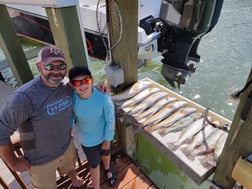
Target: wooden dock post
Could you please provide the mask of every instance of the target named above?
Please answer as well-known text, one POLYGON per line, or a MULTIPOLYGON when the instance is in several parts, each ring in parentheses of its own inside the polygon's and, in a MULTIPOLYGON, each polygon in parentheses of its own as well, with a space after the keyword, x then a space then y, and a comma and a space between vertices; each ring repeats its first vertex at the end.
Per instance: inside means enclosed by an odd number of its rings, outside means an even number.
POLYGON ((138 80, 138 62, 137 58, 138 38, 137 32, 138 24, 138 1, 135 0, 131 1, 126 0, 118 1, 106 0, 107 12, 107 17, 109 25, 109 30, 110 48, 112 47, 111 51, 112 61, 123 69, 124 75, 124 82, 114 89, 118 92, 138 80))
POLYGON ((46 8, 45 7, 48 18, 50 26, 56 46, 57 46, 62 49, 63 49, 66 55, 67 61, 71 68, 74 65, 83 65, 87 66, 88 65, 87 60, 87 56, 85 52, 85 46, 84 41, 82 36, 82 32, 77 12, 76 6, 68 6, 70 7, 54 8, 46 8))
POLYGON ((0 41, 1 47, 3 51, 10 66, 19 86, 33 78, 33 75, 29 66, 23 50, 20 43, 13 26, 9 15, 6 6, 2 4, 0 4, 0 26, 1 24, 0 31, 0 41))
MULTIPOLYGON (((252 94, 252 84, 250 84, 246 90, 241 94, 240 102, 238 106, 237 110, 232 123, 228 138, 227 139, 222 153, 216 168, 215 174, 213 180, 216 184, 226 189, 232 189, 235 181, 232 177, 232 173, 234 166, 236 162, 240 156, 245 157, 252 153, 252 143, 251 139, 252 133, 252 111, 251 100, 249 96, 252 94), (246 120, 242 121, 241 117, 245 107, 248 114, 246 120), (250 101, 250 105, 248 105, 249 99, 250 101)), ((248 82, 252 80, 252 68, 250 74, 247 81, 248 82)))

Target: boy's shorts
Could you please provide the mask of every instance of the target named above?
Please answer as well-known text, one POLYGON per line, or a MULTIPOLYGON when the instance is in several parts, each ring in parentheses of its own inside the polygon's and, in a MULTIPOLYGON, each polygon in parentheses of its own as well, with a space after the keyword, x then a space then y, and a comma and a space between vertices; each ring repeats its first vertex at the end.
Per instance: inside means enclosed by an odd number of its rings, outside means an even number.
POLYGON ((102 150, 102 144, 97 145, 92 147, 86 147, 82 145, 81 145, 84 152, 87 158, 89 165, 91 168, 95 168, 100 164, 101 160, 101 155, 106 155, 104 156, 110 155, 111 150, 113 142, 111 140, 110 144, 111 142, 110 147, 110 149, 106 150, 102 150))
POLYGON ((91 147, 88 147, 82 146, 82 148, 87 158, 89 165, 91 168, 95 168, 100 164, 101 160, 101 144, 91 147))
POLYGON ((75 169, 75 166, 77 158, 77 152, 72 138, 68 148, 64 154, 58 158, 48 163, 41 165, 36 166, 32 166, 30 169, 31 185, 32 188, 37 189, 55 189, 57 188, 56 179, 56 170, 61 175, 68 173, 70 171, 75 169))

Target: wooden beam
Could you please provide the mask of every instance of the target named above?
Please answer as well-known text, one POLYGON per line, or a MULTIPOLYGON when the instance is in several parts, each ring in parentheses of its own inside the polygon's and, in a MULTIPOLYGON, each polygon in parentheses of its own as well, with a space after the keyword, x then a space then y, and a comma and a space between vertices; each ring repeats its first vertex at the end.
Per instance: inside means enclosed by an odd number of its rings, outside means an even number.
POLYGON ((33 75, 31 71, 28 63, 23 50, 20 43, 13 26, 9 15, 6 6, 0 4, 0 26, 1 24, 0 31, 0 44, 3 51, 6 57, 6 59, 9 65, 10 66, 19 86, 28 81, 32 79, 33 79, 33 75))
POLYGON ((84 33, 83 35, 80 25, 79 18, 78 18, 76 6, 70 6, 72 7, 58 8, 46 8, 46 12, 48 17, 49 22, 53 35, 56 46, 64 50, 69 67, 70 68, 74 65, 88 65, 87 60, 86 52, 85 51, 86 47, 83 38, 84 33))
MULTIPOLYGON (((235 182, 232 177, 232 173, 234 166, 235 162, 237 161, 240 156, 245 157, 252 153, 252 143, 251 139, 252 133, 252 114, 251 97, 248 96, 252 94, 252 84, 250 84, 248 88, 241 95, 240 102, 233 120, 229 134, 222 153, 216 168, 215 174, 213 180, 216 184, 226 189, 232 189, 235 182), (245 107, 248 115, 246 120, 241 120, 241 115, 245 107), (247 104, 250 103, 250 106, 247 104)), ((252 70, 251 68, 247 82, 252 81, 252 70)))
POLYGON ((107 12, 107 17, 109 25, 109 29, 110 47, 112 47, 111 51, 112 57, 112 61, 123 69, 124 75, 124 83, 117 88, 125 88, 123 87, 138 81, 137 69, 138 63, 137 57, 138 41, 137 37, 138 15, 138 1, 136 0, 130 1, 126 0, 116 1, 110 0, 106 0, 107 12))
POLYGON ((23 4, 39 6, 46 7, 58 7, 74 6, 78 4, 77 0, 46 0, 35 0, 37 1, 31 0, 0 0, 0 4, 23 4))

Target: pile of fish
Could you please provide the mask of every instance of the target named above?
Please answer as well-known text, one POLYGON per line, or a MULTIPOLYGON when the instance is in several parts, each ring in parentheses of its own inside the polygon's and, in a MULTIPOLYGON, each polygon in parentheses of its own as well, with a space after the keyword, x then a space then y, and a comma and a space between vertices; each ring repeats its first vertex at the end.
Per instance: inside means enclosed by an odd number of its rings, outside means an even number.
POLYGON ((201 112, 194 107, 190 107, 187 101, 181 100, 171 96, 167 91, 162 90, 150 81, 143 81, 136 82, 134 85, 123 92, 112 96, 112 99, 117 109, 124 112, 124 119, 129 119, 134 120, 134 124, 138 127, 143 128, 146 132, 151 133, 157 131, 162 139, 172 133, 176 133, 178 135, 178 139, 174 142, 167 142, 166 144, 169 149, 173 151, 180 149, 189 160, 193 161, 196 156, 205 156, 204 158, 201 158, 201 164, 207 167, 206 163, 210 161, 206 161, 206 157, 211 157, 211 162, 216 162, 221 153, 225 143, 228 133, 222 129, 217 120, 210 123, 211 117, 201 112))

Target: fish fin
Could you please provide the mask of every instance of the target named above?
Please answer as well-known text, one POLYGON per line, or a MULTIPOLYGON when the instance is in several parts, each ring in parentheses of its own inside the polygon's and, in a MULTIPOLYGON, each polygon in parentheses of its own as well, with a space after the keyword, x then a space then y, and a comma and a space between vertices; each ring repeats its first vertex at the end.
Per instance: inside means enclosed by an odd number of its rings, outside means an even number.
MULTIPOLYGON (((191 156, 192 158, 191 153, 193 149, 192 149, 188 146, 184 146, 186 147, 182 147, 180 150, 184 153, 184 155, 188 157, 191 156)), ((189 158, 188 158, 188 159, 192 160, 189 158)))
POLYGON ((195 157, 191 152, 190 155, 189 153, 187 157, 190 161, 194 161, 195 157))
POLYGON ((209 148, 196 154, 197 156, 210 154, 210 153, 214 152, 214 148, 209 148))
POLYGON ((139 123, 143 124, 146 119, 147 118, 143 118, 139 120, 138 119, 137 117, 136 120, 138 120, 139 123))
POLYGON ((206 168, 209 169, 212 167, 216 167, 216 160, 215 162, 212 155, 206 155, 208 156, 199 157, 198 159, 201 165, 206 168))
POLYGON ((159 130, 158 128, 158 133, 161 134, 166 134, 165 130, 166 132, 166 128, 160 128, 159 130))
POLYGON ((131 106, 127 106, 121 109, 125 110, 123 111, 129 113, 131 113, 129 112, 133 109, 132 108, 131 106))
POLYGON ((135 117, 133 118, 137 120, 136 117, 140 114, 138 113, 133 113, 133 114, 129 112, 129 115, 133 117, 135 117))
POLYGON ((230 95, 230 99, 235 101, 239 101, 241 94, 245 91, 246 91, 247 88, 252 84, 252 80, 250 80, 250 82, 249 80, 241 90, 237 90, 233 91, 230 95))
POLYGON ((240 99, 239 100, 240 96, 240 91, 236 89, 237 90, 235 90, 231 93, 229 97, 229 101, 239 101, 240 99))
POLYGON ((170 150, 175 151, 176 151, 179 146, 177 145, 175 144, 177 143, 168 143, 166 144, 170 150))
POLYGON ((149 133, 151 133, 153 130, 152 126, 144 126, 144 130, 148 132, 149 133))

